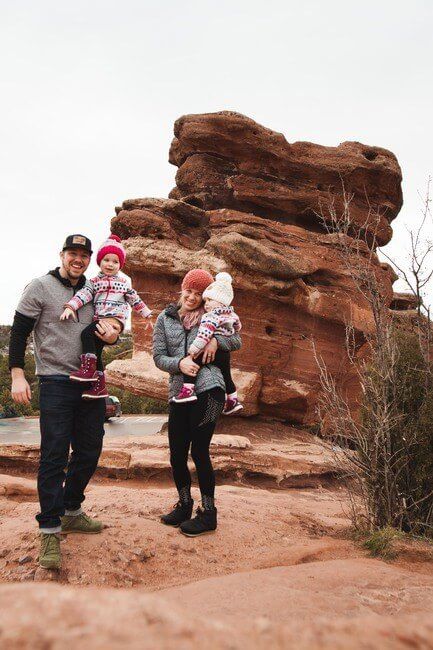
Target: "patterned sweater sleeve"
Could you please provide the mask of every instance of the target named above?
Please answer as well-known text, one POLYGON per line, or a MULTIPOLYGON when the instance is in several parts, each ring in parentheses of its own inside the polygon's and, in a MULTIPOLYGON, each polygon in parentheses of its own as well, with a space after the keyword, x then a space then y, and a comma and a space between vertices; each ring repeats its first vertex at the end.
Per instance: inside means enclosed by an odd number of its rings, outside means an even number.
POLYGON ((219 315, 212 311, 207 313, 202 316, 197 335, 189 349, 189 353, 195 354, 204 349, 204 348, 214 335, 215 331, 218 327, 221 319, 219 315))
POLYGON ((65 304, 65 306, 71 307, 74 311, 78 311, 80 308, 89 303, 92 302, 95 294, 95 287, 93 281, 89 280, 84 287, 75 294, 72 299, 65 304))
POLYGON ((164 315, 160 314, 156 321, 153 333, 153 357, 156 367, 165 372, 172 374, 176 374, 180 372, 179 367, 179 363, 185 357, 181 356, 177 357, 169 356, 168 352, 165 329, 164 315))
POLYGON ((148 318, 152 313, 148 306, 143 302, 136 291, 130 286, 125 293, 125 299, 137 313, 140 313, 144 318, 148 318))

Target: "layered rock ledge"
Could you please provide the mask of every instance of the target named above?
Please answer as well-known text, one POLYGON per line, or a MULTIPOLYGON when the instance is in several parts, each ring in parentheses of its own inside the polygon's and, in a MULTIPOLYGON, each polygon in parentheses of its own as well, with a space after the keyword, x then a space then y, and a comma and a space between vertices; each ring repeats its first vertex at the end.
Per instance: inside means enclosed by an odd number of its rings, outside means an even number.
MULTIPOLYGON (((363 256, 371 261, 384 294, 391 305, 394 274, 366 245, 370 233, 381 244, 388 242, 392 233, 390 224, 402 206, 401 173, 395 156, 387 150, 350 141, 333 148, 302 142, 290 144, 280 135, 235 112, 185 116, 176 122, 174 139, 170 151, 170 161, 179 167, 175 187, 168 199, 143 198, 124 201, 112 221, 112 230, 123 239, 127 252, 126 272, 131 275, 135 287, 156 312, 177 299, 182 276, 192 267, 203 267, 214 273, 227 270, 234 278, 235 297, 234 305, 243 323, 243 347, 232 358, 236 379, 246 404, 245 415, 260 414, 303 424, 315 423, 318 369, 312 345, 354 402, 358 390, 350 375, 345 346, 345 324, 353 323, 360 348, 373 323, 368 303, 355 286, 341 252, 341 238, 327 230, 326 219, 329 209, 339 216, 348 200, 354 228, 344 240, 345 249, 353 252, 353 260, 363 256)), ((151 334, 133 317, 134 359, 114 362, 109 366, 109 382, 162 399, 166 397, 166 379, 151 366, 151 334)))
MULTIPOLYGON (((212 440, 212 456, 215 472, 219 482, 239 483, 272 488, 313 488, 332 484, 338 475, 331 446, 311 434, 273 422, 261 422, 233 418, 227 422, 226 433, 215 435, 212 440)), ((147 482, 151 479, 166 483, 172 477, 166 434, 162 433, 157 435, 146 435, 140 438, 106 440, 97 469, 97 476, 117 479, 134 479, 147 482)), ((0 471, 14 475, 34 473, 39 465, 39 446, 35 444, 2 444, 0 448, 0 471)), ((0 492, 14 489, 14 482, 11 478, 11 485, 0 486, 0 492)), ((195 476, 195 465, 190 462, 191 473, 195 476)))

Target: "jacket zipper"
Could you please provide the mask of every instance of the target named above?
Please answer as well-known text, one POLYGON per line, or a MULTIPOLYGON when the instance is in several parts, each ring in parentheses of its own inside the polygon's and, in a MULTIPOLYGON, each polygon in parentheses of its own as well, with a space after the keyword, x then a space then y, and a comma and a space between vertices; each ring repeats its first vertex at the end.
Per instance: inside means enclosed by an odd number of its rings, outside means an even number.
POLYGON ((111 291, 111 278, 112 277, 108 276, 108 285, 106 297, 105 297, 103 305, 105 307, 106 304, 108 300, 109 295, 111 291))

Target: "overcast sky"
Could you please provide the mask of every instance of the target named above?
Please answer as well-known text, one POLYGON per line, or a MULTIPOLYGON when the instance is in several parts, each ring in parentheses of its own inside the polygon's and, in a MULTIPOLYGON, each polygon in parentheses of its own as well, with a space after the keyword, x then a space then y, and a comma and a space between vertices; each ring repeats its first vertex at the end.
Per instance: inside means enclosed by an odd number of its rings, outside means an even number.
POLYGON ((395 255, 403 255, 406 233, 404 225, 418 220, 420 203, 417 192, 422 192, 432 171, 432 49, 433 7, 431 0, 387 1, 231 0, 156 0, 73 0, 0 0, 1 130, 0 164, 2 227, 2 255, 0 323, 10 323, 21 291, 27 282, 55 266, 65 233, 83 232, 97 244, 107 236, 114 207, 126 199, 147 196, 165 197, 174 184, 175 169, 167 161, 174 120, 183 114, 231 109, 244 113, 265 126, 284 133, 288 141, 305 140, 333 146, 350 139, 387 148, 396 153, 403 171, 405 204, 395 225, 395 236, 391 248, 395 255))

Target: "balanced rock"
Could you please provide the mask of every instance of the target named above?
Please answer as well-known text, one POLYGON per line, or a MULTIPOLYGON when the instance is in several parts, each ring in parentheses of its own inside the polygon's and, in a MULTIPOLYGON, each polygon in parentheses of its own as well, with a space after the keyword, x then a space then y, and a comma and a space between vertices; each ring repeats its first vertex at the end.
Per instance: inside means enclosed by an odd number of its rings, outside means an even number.
POLYGON ((182 116, 175 124, 175 136, 170 149, 170 162, 179 167, 176 179, 176 187, 170 195, 174 198, 180 198, 207 210, 226 206, 288 223, 297 223, 310 229, 320 225, 321 218, 327 216, 330 203, 339 211, 343 206, 345 198, 350 197, 351 221, 360 227, 374 228, 379 245, 390 241, 392 233, 389 223, 397 216, 402 204, 401 173, 396 157, 385 149, 363 145, 358 142, 345 142, 336 147, 326 147, 306 142, 288 143, 284 136, 260 125, 251 119, 234 112, 223 111, 219 113, 182 116))
MULTIPOLYGON (((177 121, 169 161, 179 167, 175 188, 168 199, 136 199, 123 202, 112 222, 112 231, 121 237, 127 251, 126 272, 131 275, 134 286, 156 313, 179 296, 181 278, 190 268, 204 267, 214 274, 226 270, 234 277, 235 308, 242 321, 242 349, 232 355, 235 377, 246 405, 244 415, 262 414, 309 425, 317 419, 315 408, 319 383, 317 359, 321 359, 347 392, 350 399, 355 399, 357 388, 350 376, 345 344, 346 323, 352 322, 360 349, 373 325, 371 308, 355 284, 348 269, 352 260, 341 257, 342 242, 348 258, 368 260, 390 305, 394 275, 389 265, 382 264, 366 243, 385 243, 392 237, 390 223, 401 207, 401 171, 392 152, 350 141, 334 148, 305 143, 290 144, 280 135, 237 113, 222 113, 186 116, 177 121), (343 237, 329 231, 326 221, 328 207, 338 217, 349 199, 352 229, 343 237)), ((150 331, 145 330, 143 321, 133 317, 134 359, 114 362, 108 367, 109 382, 165 400, 168 376, 152 367, 150 331)))

